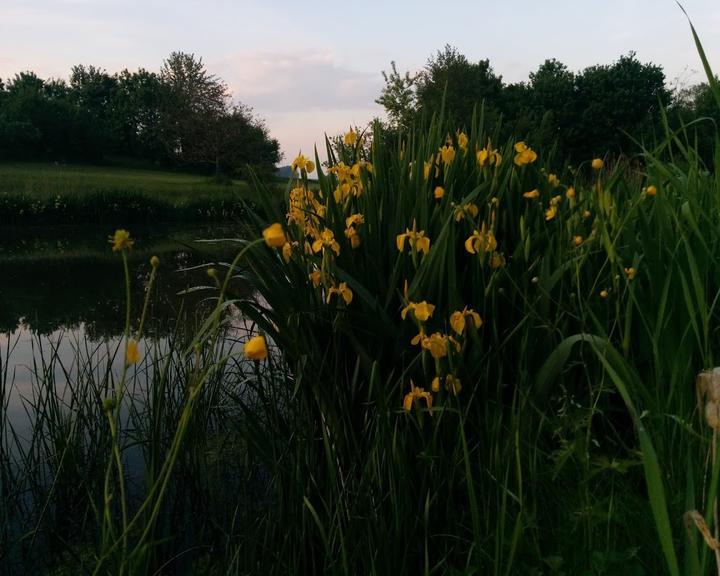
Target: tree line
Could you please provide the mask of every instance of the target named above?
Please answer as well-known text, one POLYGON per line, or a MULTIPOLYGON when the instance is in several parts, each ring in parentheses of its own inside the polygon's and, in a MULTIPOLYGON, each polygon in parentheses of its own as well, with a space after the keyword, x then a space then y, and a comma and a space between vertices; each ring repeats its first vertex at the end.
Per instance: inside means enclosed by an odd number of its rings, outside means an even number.
POLYGON ((418 74, 400 73, 393 62, 389 73, 383 72, 385 83, 377 102, 386 109, 391 130, 408 129, 421 117, 428 118, 444 106, 445 115, 458 127, 470 127, 473 113, 481 104, 486 128, 503 140, 508 137, 530 138, 536 146, 548 149, 554 147, 561 160, 577 161, 608 153, 615 155, 637 153, 641 145, 650 146, 663 135, 666 127, 673 129, 691 125, 689 132, 707 161, 711 160, 720 116, 707 83, 678 90, 668 88, 662 66, 640 62, 632 52, 607 65, 594 65, 575 73, 557 59, 548 59, 523 82, 506 84, 494 71, 488 60, 470 61, 454 47, 448 45, 428 60, 426 65, 418 74))
POLYGON ((127 69, 112 75, 95 66, 74 65, 69 79, 42 79, 32 72, 22 72, 5 81, 0 78, 0 160, 100 162, 115 158, 216 174, 218 178, 240 176, 247 163, 263 171, 271 171, 280 159, 279 142, 271 137, 265 123, 247 107, 233 102, 228 88, 222 80, 207 71, 201 59, 187 53, 173 52, 163 63, 159 73, 142 69, 132 72, 127 69))

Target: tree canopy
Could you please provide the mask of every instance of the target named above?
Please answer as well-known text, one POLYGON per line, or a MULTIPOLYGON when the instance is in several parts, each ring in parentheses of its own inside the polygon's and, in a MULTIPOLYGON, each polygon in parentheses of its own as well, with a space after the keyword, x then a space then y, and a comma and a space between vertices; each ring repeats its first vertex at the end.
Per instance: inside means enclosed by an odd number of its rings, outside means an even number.
POLYGON ((486 129, 490 132, 499 131, 503 137, 528 138, 540 147, 555 147, 563 159, 580 160, 599 154, 629 154, 638 151, 638 142, 650 144, 661 129, 661 109, 681 109, 686 122, 706 111, 710 117, 714 109, 703 105, 704 100, 712 97, 708 89, 686 92, 682 103, 665 84, 665 74, 660 66, 639 61, 632 51, 610 64, 596 65, 574 72, 557 59, 546 59, 524 82, 506 83, 495 73, 488 60, 470 61, 454 47, 448 45, 429 58, 423 69, 414 75, 398 71, 393 61, 390 74, 383 72, 385 83, 377 102, 385 107, 391 127, 406 130, 420 118, 439 113, 443 105, 445 117, 458 127, 469 126, 474 110, 482 108, 486 129))
POLYGON ((142 69, 132 72, 127 69, 112 75, 102 69, 89 65, 73 66, 68 82, 61 79, 42 79, 32 72, 21 72, 6 81, 0 80, 0 159, 75 161, 96 162, 118 157, 228 176, 239 176, 247 163, 264 170, 271 170, 280 159, 278 141, 270 137, 266 124, 254 115, 251 109, 233 101, 229 90, 222 80, 207 71, 201 59, 192 54, 173 52, 164 62, 158 74, 142 69))

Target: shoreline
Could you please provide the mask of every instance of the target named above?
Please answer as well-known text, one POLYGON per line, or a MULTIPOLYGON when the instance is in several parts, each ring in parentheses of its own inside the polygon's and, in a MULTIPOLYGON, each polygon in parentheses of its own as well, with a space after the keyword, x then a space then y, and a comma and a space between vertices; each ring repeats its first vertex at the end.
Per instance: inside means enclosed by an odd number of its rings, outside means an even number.
POLYGON ((205 176, 171 172, 82 165, 58 165, 47 163, 0 163, 0 221, 5 225, 39 226, 73 224, 98 224, 128 227, 140 223, 208 223, 237 221, 247 216, 245 203, 256 204, 257 194, 247 181, 234 181, 228 184, 220 184, 205 176))

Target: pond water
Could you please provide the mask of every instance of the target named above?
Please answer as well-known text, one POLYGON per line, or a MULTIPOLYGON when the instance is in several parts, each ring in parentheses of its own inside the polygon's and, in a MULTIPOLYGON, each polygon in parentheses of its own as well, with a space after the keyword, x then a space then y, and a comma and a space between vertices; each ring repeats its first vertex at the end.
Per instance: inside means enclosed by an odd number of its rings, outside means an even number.
MULTIPOLYGON (((125 310, 124 274, 121 255, 113 254, 107 239, 112 230, 89 227, 50 227, 41 229, 0 229, 0 398, 6 403, 5 420, 21 438, 29 434, 32 425, 30 410, 38 381, 45 365, 52 365, 51 377, 59 397, 65 396, 67 379, 73 380, 82 364, 80 358, 96 358, 95 364, 120 369, 120 354, 113 360, 120 343, 124 328, 125 310)), ((212 291, 195 291, 182 295, 183 290, 209 284, 205 270, 209 265, 230 261, 236 252, 237 244, 232 242, 212 243, 197 241, 203 239, 236 238, 239 232, 228 225, 209 228, 151 228, 131 230, 135 245, 129 258, 134 328, 138 321, 151 268, 148 260, 154 254, 160 258, 156 285, 151 298, 147 326, 148 346, 162 346, 168 335, 179 329, 190 333, 211 306, 212 291)), ((234 286, 234 292, 242 294, 243 286, 234 286)))

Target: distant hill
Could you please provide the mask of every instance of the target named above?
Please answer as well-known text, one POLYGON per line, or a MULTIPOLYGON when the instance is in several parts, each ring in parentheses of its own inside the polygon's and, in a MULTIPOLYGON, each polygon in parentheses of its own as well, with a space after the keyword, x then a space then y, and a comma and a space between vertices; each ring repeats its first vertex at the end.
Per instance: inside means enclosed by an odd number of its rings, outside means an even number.
MULTIPOLYGON (((276 169, 275 176, 279 178, 288 179, 293 178, 293 173, 290 165, 286 165, 288 166, 283 166, 276 169)), ((308 176, 308 181, 316 181, 317 179, 316 173, 311 174, 313 175, 308 176)))
POLYGON ((275 173, 276 176, 282 178, 288 178, 292 177, 292 170, 290 165, 278 167, 275 173))

